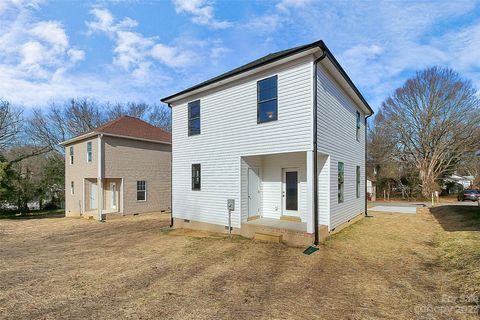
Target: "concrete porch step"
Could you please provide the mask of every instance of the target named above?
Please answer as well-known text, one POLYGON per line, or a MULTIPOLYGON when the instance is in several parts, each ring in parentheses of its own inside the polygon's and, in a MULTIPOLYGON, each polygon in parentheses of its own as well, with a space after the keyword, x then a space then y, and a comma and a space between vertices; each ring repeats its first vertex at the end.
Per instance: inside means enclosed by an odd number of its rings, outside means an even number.
POLYGON ((260 233, 256 232, 254 236, 255 241, 256 240, 269 242, 282 243, 282 235, 276 235, 272 234, 260 233))

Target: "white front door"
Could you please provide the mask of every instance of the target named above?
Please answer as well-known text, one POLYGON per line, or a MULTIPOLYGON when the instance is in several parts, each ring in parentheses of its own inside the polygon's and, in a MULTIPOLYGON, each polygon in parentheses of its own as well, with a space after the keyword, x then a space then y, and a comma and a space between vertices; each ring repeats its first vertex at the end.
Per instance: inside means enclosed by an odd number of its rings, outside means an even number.
POLYGON ((90 186, 89 198, 90 202, 90 208, 91 210, 99 208, 98 207, 97 199, 98 195, 98 191, 97 184, 95 183, 91 183, 90 186))
POLYGON ((117 207, 117 191, 116 184, 115 182, 111 182, 110 185, 110 203, 111 209, 116 209, 117 207))
POLYGON ((282 213, 283 215, 294 216, 299 217, 299 172, 298 168, 284 168, 283 171, 283 175, 282 192, 283 202, 282 213))
POLYGON ((260 192, 259 183, 258 168, 249 168, 248 171, 248 217, 259 216, 260 214, 260 208, 259 204, 260 204, 259 194, 260 192))

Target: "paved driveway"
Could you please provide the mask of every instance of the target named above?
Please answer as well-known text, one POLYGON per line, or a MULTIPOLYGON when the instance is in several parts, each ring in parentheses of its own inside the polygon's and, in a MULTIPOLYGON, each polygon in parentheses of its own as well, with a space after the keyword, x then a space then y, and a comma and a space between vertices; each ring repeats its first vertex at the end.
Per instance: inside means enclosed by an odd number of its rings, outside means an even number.
POLYGON ((368 211, 386 212, 391 213, 398 213, 415 214, 416 212, 417 207, 415 206, 374 206, 376 207, 369 208, 368 211))

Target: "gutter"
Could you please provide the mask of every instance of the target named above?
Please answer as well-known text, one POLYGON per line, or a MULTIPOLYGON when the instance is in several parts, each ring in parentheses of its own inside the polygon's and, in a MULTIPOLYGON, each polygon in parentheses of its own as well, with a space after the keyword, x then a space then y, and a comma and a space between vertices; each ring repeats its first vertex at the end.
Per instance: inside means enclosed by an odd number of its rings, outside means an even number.
POLYGON ((320 61, 324 59, 327 55, 327 51, 322 48, 322 55, 314 61, 314 85, 313 108, 313 147, 314 159, 313 163, 314 169, 314 178, 313 182, 314 194, 314 199, 313 203, 314 207, 314 244, 316 247, 319 243, 319 236, 318 225, 319 221, 318 208, 318 158, 317 154, 318 150, 318 144, 317 142, 318 138, 317 134, 318 130, 317 127, 318 123, 317 116, 318 112, 317 97, 317 87, 318 75, 317 66, 320 61))
POLYGON ((368 216, 367 207, 368 209, 367 198, 367 155, 368 144, 367 141, 367 119, 373 115, 373 113, 368 115, 365 118, 365 133, 364 137, 365 141, 365 182, 365 209, 364 207, 365 210, 364 214, 366 218, 368 216))

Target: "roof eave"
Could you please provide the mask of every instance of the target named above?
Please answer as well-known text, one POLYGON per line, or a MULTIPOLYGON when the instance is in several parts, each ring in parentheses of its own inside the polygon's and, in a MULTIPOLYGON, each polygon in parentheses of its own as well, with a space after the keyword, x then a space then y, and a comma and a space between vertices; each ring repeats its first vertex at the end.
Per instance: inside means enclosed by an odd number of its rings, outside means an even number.
POLYGON ((220 82, 226 79, 231 78, 265 66, 275 62, 300 53, 316 48, 326 52, 328 58, 336 69, 350 86, 371 115, 375 114, 373 110, 345 71, 322 40, 320 40, 309 45, 302 47, 295 51, 291 51, 251 67, 240 70, 237 73, 229 74, 223 77, 211 79, 167 97, 161 99, 161 102, 166 103, 170 108, 172 102, 185 98, 195 93, 200 92, 200 89, 204 89, 205 87, 209 87, 220 82))
POLYGON ((100 132, 94 131, 65 141, 60 143, 59 144, 59 145, 64 146, 66 146, 82 140, 84 140, 98 135, 102 135, 107 136, 120 138, 133 140, 142 141, 161 144, 171 145, 171 142, 144 138, 130 136, 113 134, 111 133, 100 132))
POLYGON ((92 131, 81 135, 59 143, 60 146, 66 146, 68 145, 76 142, 82 140, 95 136, 99 134, 100 133, 96 131, 92 131))

